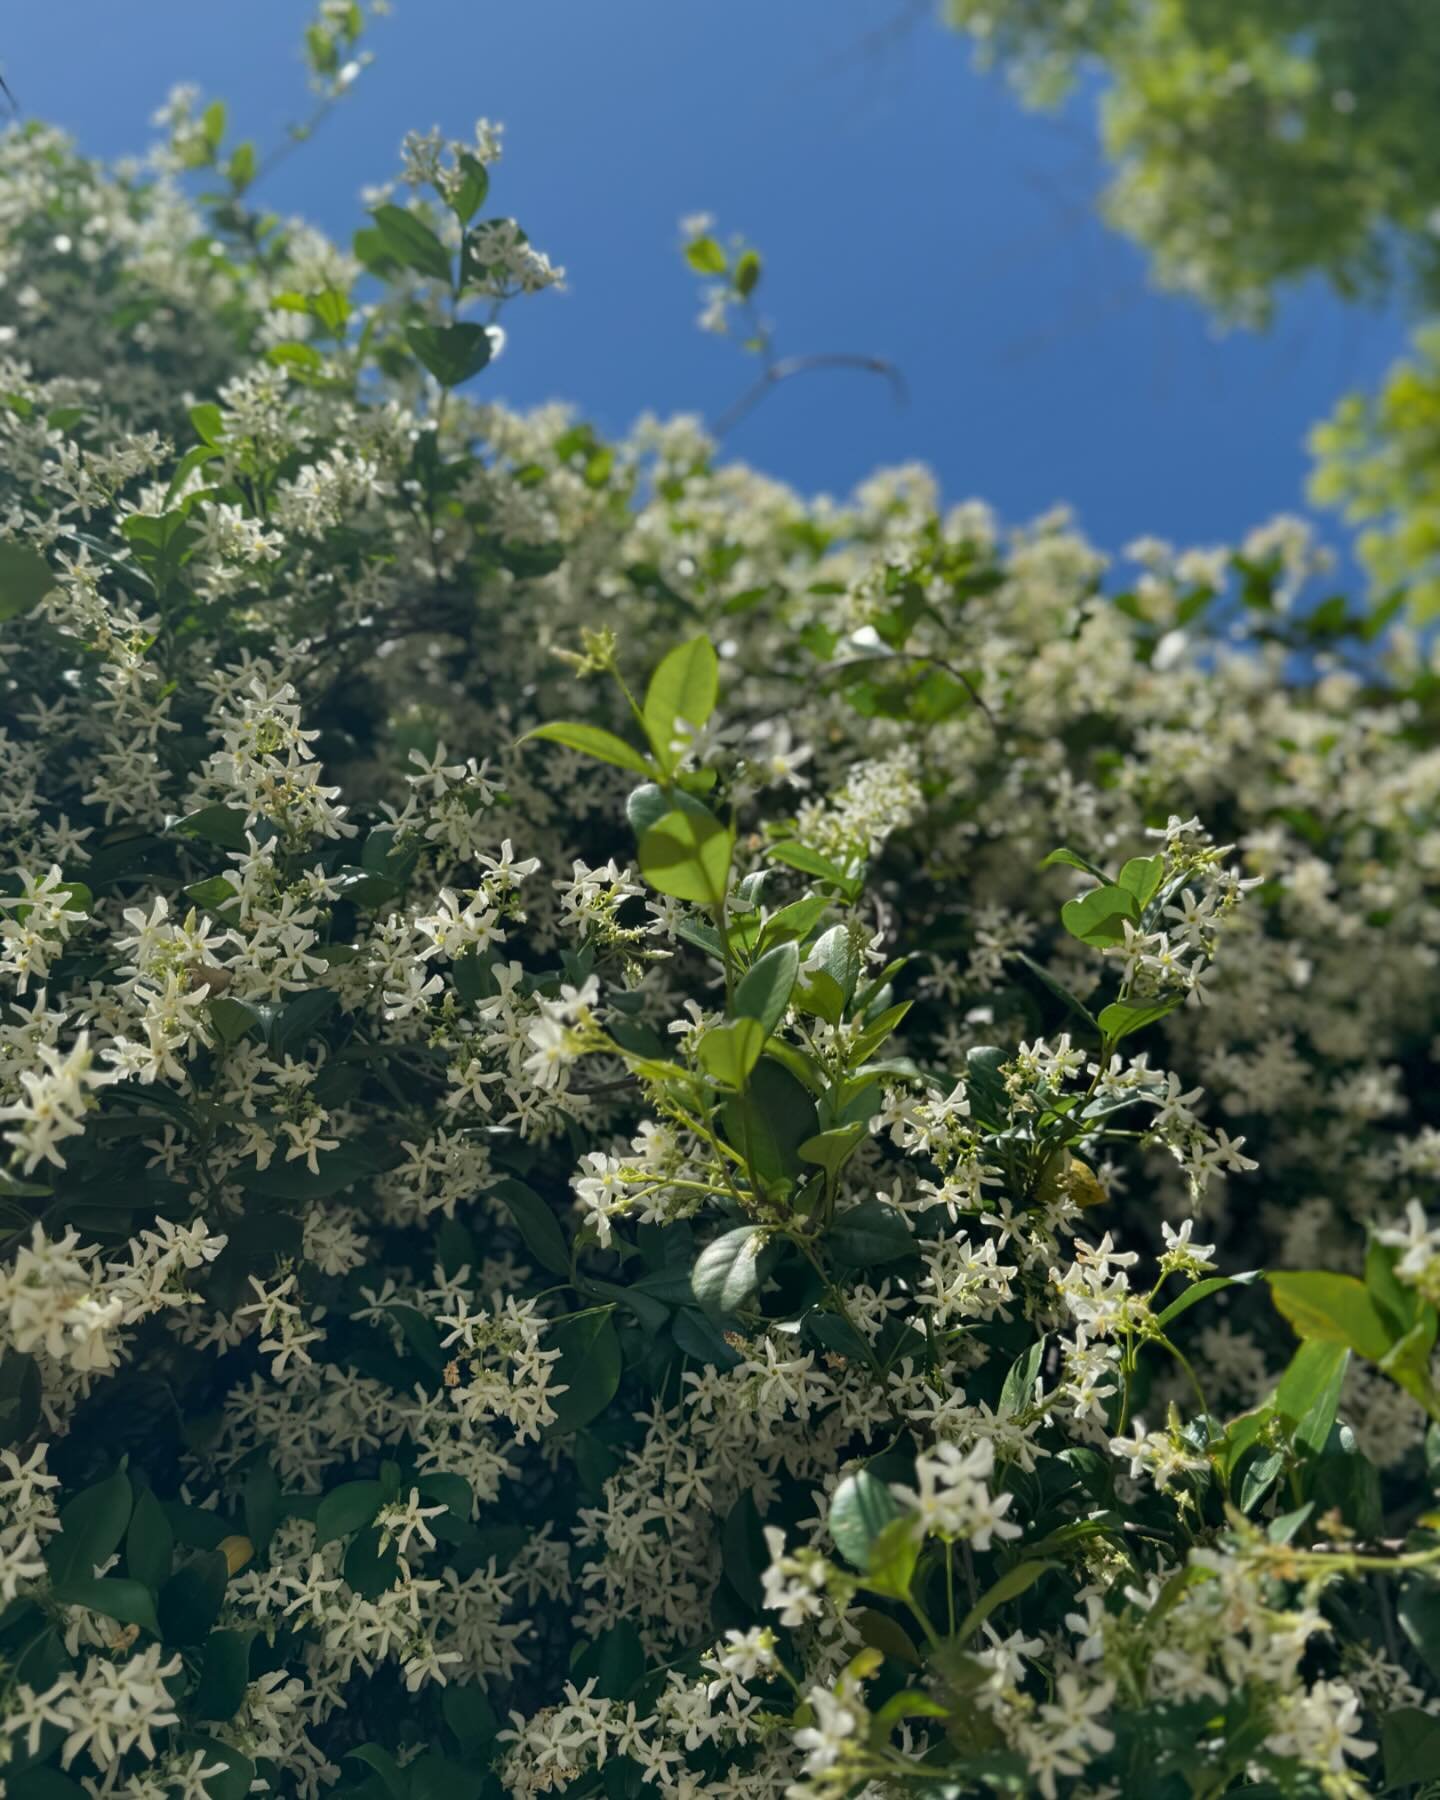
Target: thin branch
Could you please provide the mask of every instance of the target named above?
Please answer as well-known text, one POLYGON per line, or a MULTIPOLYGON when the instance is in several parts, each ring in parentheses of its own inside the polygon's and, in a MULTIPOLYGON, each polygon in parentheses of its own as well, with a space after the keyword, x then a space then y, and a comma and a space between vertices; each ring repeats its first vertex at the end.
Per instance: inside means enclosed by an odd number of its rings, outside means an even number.
POLYGON ((903 377, 897 366, 883 358, 855 353, 836 352, 796 356, 780 359, 770 364, 754 384, 720 416, 713 428, 713 435, 721 440, 742 420, 779 384, 795 376, 820 370, 846 368, 881 376, 889 382, 897 404, 903 406, 908 402, 908 391, 903 377))
POLYGON ((252 190, 301 145, 308 142, 324 123, 353 84, 335 89, 324 97, 306 120, 287 127, 287 138, 260 160, 245 191, 252 190))
POLYGON ((911 652, 902 650, 850 658, 824 666, 816 672, 822 678, 838 673, 896 660, 929 663, 949 674, 962 685, 996 732, 1000 729, 998 720, 967 672, 928 652, 911 652))

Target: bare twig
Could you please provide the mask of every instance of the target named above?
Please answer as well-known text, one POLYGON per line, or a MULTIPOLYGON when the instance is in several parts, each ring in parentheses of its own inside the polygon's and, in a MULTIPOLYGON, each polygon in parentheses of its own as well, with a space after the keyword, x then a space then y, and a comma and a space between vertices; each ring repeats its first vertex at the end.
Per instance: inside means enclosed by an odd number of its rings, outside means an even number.
POLYGON ((801 374, 828 369, 852 369, 881 376, 889 382, 898 405, 907 404, 908 390, 898 366, 883 358, 855 353, 835 352, 787 357, 770 363, 756 382, 720 416, 713 428, 713 435, 718 439, 723 438, 779 384, 801 374))

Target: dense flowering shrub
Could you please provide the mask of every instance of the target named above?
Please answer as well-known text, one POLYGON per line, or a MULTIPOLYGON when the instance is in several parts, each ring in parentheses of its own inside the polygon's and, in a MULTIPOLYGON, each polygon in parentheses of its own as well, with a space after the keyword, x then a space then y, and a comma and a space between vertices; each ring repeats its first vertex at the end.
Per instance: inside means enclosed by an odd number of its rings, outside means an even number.
MULTIPOLYGON (((558 279, 515 222, 486 213, 499 136, 407 145, 405 194, 379 194, 351 252, 250 209, 255 158, 182 100, 170 155, 219 172, 202 215, 163 174, 100 171, 33 126, 0 143, 6 272, 0 390, 1 817, 0 1774, 6 1796, 584 1796, 1341 1795, 1432 1782, 1440 1771, 1440 1404, 1432 1378, 1440 1240, 1425 1211, 1440 1163, 1434 1088, 1440 781, 1432 676, 1418 646, 1300 595, 1324 562, 1292 520, 1234 549, 1134 545, 1127 579, 1056 516, 1009 535, 975 502, 944 511, 922 469, 882 472, 845 503, 808 499, 716 455, 694 421, 644 422, 617 444, 557 408, 522 417, 474 401, 500 305, 558 279)), ((341 80, 359 24, 330 5, 315 56, 341 80)))

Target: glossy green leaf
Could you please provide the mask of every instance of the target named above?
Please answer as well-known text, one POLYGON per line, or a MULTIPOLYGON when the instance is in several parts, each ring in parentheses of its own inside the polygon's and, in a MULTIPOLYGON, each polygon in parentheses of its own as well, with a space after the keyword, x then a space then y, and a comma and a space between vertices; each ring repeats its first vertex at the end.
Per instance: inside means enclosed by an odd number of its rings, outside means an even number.
POLYGON ((733 832, 708 815, 701 816, 676 808, 647 829, 640 838, 636 855, 644 877, 660 893, 710 907, 718 906, 726 895, 733 845, 733 832))
POLYGON ((1393 1338, 1363 1283, 1352 1276, 1326 1271, 1274 1272, 1266 1274, 1275 1305, 1301 1338, 1347 1346, 1373 1361, 1379 1361, 1390 1347, 1393 1338))
POLYGON ((778 945, 757 958, 738 985, 734 996, 734 1012, 739 1017, 758 1021, 764 1038, 772 1033, 783 1017, 798 975, 800 957, 797 945, 793 941, 778 945))
POLYGON ((1124 923, 1139 924, 1140 909, 1133 894, 1118 886, 1109 885, 1067 902, 1061 908, 1062 923, 1072 935, 1091 946, 1102 946, 1124 942, 1124 923))
POLYGON ((713 712, 718 694, 718 661, 714 647, 703 635, 677 646, 662 659, 650 679, 641 711, 654 754, 667 769, 674 765, 677 734, 687 735, 703 727, 713 712))
POLYGON ((709 1076, 720 1085, 733 1089, 743 1088, 764 1047, 765 1031, 755 1018, 740 1018, 733 1023, 712 1027, 699 1038, 696 1049, 699 1062, 709 1076))
POLYGON ((650 766, 644 757, 623 739, 608 730, 581 722, 558 721, 545 724, 526 734, 520 741, 542 740, 557 743, 583 754, 642 775, 650 774, 650 766))

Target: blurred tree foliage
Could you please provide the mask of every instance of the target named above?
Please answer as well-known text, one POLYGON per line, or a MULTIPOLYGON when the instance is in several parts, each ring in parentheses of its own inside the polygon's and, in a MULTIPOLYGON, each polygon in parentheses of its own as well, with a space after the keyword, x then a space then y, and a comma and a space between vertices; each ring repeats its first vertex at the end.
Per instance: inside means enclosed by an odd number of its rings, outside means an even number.
POLYGON ((1440 73, 1440 8, 1431 0, 946 0, 948 19, 977 38, 984 60, 1009 65, 1027 99, 1054 105, 1091 70, 1103 73, 1102 130, 1115 172, 1104 206, 1113 223, 1148 247, 1161 285, 1194 294, 1229 318, 1258 323, 1268 318, 1277 286, 1318 271, 1347 297, 1377 294, 1399 283, 1429 302, 1440 300, 1440 140, 1433 128, 1440 73))

